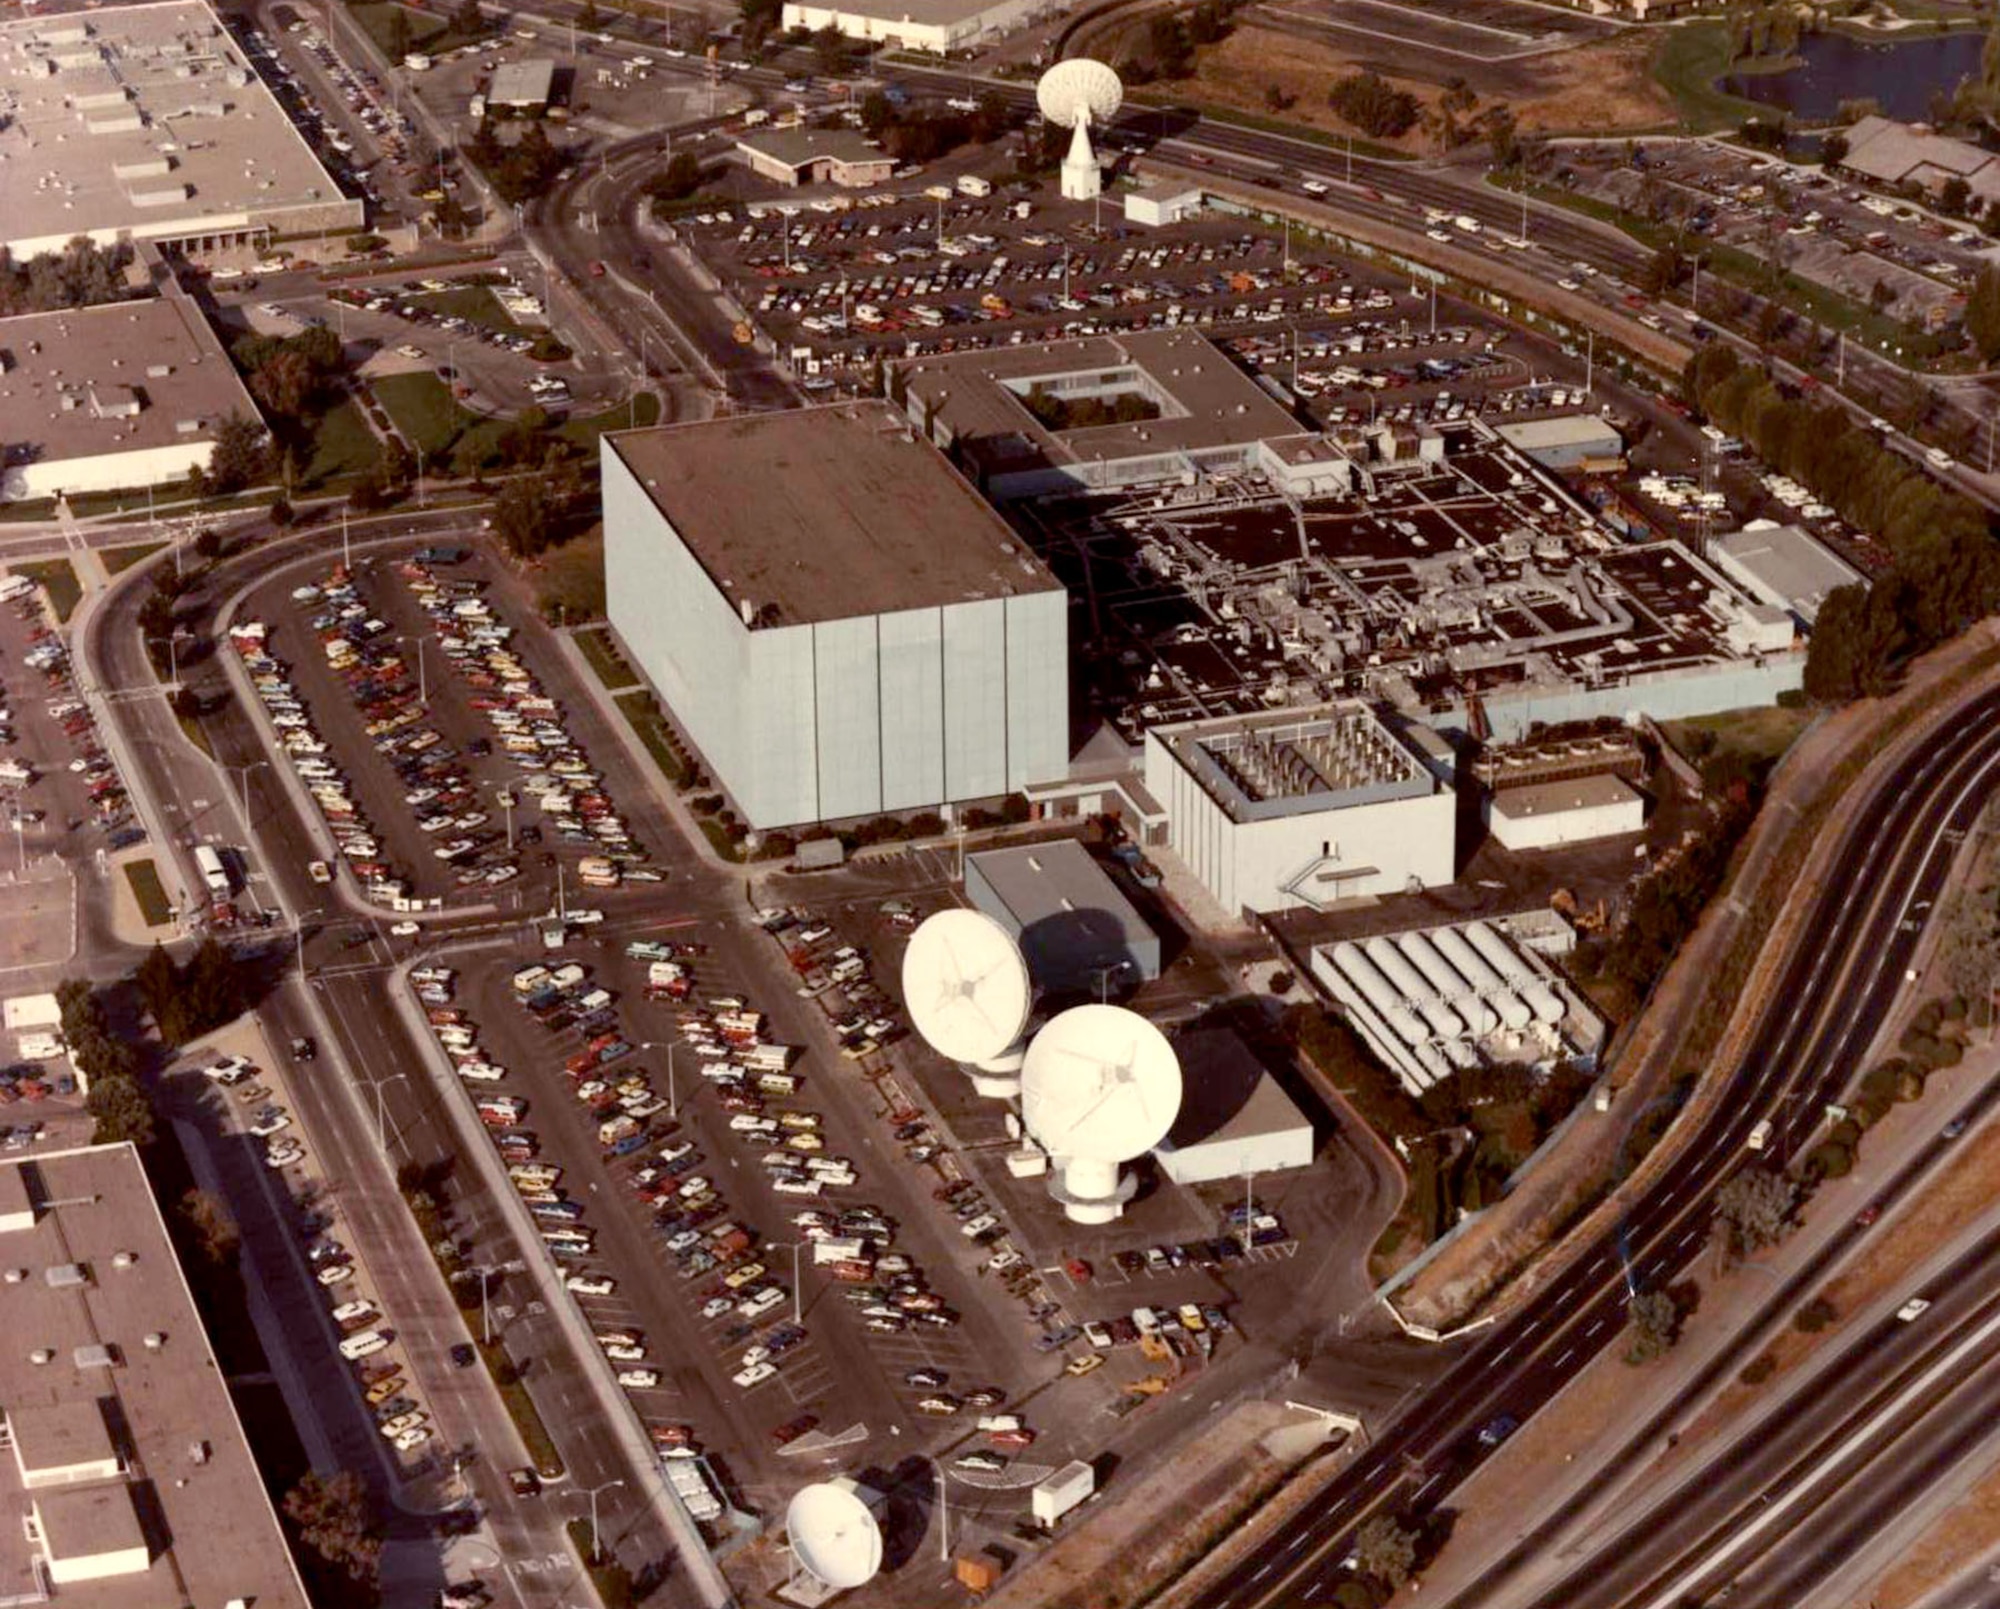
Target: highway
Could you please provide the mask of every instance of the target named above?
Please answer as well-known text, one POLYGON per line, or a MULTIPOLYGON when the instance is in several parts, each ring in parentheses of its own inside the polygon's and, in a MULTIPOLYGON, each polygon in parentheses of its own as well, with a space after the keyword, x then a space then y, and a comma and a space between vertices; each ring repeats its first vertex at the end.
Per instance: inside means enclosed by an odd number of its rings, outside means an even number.
POLYGON ((1468 1350, 1439 1385, 1387 1427, 1310 1513, 1299 1515, 1201 1597, 1205 1609, 1256 1609, 1299 1601, 1337 1582, 1357 1524, 1377 1511, 1419 1519, 1443 1507, 1456 1485, 1491 1452, 1478 1441, 1479 1430, 1504 1413, 1522 1422, 1556 1394, 1591 1356, 1622 1341, 1628 1276, 1642 1289, 1668 1284, 1708 1240, 1710 1191, 1741 1163, 1750 1128, 1767 1117, 1774 1121, 1768 1157, 1782 1163, 1821 1125, 1825 1104, 1838 1098, 1898 994, 1921 930, 1908 916, 1913 903, 1937 897, 1958 842, 2000 779, 2000 689, 1978 695, 1936 741, 1893 766, 1852 815, 1842 840, 1842 875, 1822 888, 1752 1040, 1738 1088, 1699 1124, 1680 1154, 1633 1204, 1619 1227, 1578 1253, 1540 1292, 1468 1350))

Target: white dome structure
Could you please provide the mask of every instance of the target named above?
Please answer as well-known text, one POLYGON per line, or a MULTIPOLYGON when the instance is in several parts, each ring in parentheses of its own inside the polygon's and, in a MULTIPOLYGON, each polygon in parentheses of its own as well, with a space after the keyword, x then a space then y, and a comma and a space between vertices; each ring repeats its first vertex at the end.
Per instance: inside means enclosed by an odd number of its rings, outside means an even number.
POLYGON ((1075 131, 1061 170, 1061 192, 1066 200, 1092 200, 1102 192, 1101 172, 1088 133, 1090 126, 1107 127, 1123 103, 1123 85, 1116 72, 1105 64, 1086 57, 1060 62, 1048 70, 1037 83, 1037 103, 1046 121, 1075 131))
POLYGON ((936 1052, 966 1067, 977 1092, 1009 1099, 1020 1092, 1020 1072, 1025 1051, 1022 1039, 1032 1004, 1032 989, 1027 964, 1011 935, 992 918, 974 909, 947 909, 928 917, 913 934, 902 964, 903 995, 917 1032, 936 1052))
POLYGON ((1179 1112, 1183 1078, 1176 1053, 1160 1029, 1130 1009, 1107 1005, 1083 1005, 1057 1015, 1029 1044, 1022 1072, 1022 1121, 1029 1134, 1048 1151, 1057 1165, 1049 1188, 1073 1222, 1099 1224, 1115 1221, 1136 1190, 1136 1178, 1120 1174, 1120 1164, 1147 1153, 1165 1137, 1179 1112))
POLYGON ((883 1551, 881 1532, 874 1514, 848 1480, 819 1483, 803 1488, 791 1499, 786 1512, 786 1528, 791 1551, 800 1570, 834 1593, 855 1588, 872 1580, 881 1568, 883 1551))

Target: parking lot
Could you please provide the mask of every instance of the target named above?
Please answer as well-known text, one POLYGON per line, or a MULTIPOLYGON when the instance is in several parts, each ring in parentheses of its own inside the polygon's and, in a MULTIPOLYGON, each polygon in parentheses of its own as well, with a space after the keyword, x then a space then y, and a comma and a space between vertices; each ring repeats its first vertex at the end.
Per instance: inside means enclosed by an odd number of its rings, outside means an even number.
POLYGON ((462 548, 442 548, 396 563, 363 561, 352 574, 337 566, 308 581, 275 581, 253 595, 232 635, 286 764, 316 806, 344 864, 316 863, 313 879, 324 884, 343 871, 376 903, 492 900, 501 890, 517 909, 553 896, 560 884, 574 893, 660 877, 589 756, 609 750, 612 739, 563 692, 567 679, 547 644, 515 629, 490 599, 487 561, 462 548))

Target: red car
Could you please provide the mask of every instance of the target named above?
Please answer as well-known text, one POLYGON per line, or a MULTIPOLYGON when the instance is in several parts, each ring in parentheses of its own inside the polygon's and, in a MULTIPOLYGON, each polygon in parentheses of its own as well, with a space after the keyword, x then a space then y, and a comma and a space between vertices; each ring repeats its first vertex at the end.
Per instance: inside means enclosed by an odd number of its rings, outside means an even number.
POLYGON ((1066 1262, 1065 1269, 1072 1281, 1078 1284, 1088 1283, 1092 1277, 1093 1271, 1091 1265, 1085 1259, 1073 1258, 1066 1262))
POLYGON ((771 1433, 772 1442, 777 1446, 782 1447, 797 1439, 816 1427, 820 1421, 816 1415, 807 1412, 775 1428, 771 1433))
POLYGON ((604 278, 607 272, 606 265, 601 261, 593 260, 589 265, 589 272, 592 278, 604 278))

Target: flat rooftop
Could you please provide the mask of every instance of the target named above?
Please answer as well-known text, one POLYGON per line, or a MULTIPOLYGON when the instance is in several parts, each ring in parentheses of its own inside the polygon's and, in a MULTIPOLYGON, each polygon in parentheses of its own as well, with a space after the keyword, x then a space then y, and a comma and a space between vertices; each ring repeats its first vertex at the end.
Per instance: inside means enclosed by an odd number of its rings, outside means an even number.
POLYGON ((1783 525, 1741 530, 1715 539, 1712 547, 1718 563, 1768 601, 1788 609, 1810 626, 1830 591, 1864 581, 1861 574, 1811 534, 1797 526, 1783 525))
POLYGON ((990 471, 1005 472, 1041 461, 1056 464, 1125 459, 1297 437, 1301 423, 1201 334, 1172 328, 919 358, 897 372, 922 411, 933 409, 944 430, 990 471), (1050 430, 1028 410, 1023 397, 1038 383, 1052 387, 1130 374, 1117 388, 1143 390, 1160 409, 1158 418, 1065 431, 1050 430))
POLYGON ((0 24, 0 172, 7 174, 0 232, 10 243, 61 242, 81 233, 162 235, 184 225, 233 229, 284 207, 350 203, 360 224, 359 202, 348 202, 210 7, 201 0, 163 0, 157 3, 46 15, 0 24))
POLYGON ((1184 1074, 1181 1107, 1161 1149, 1183 1149, 1206 1144, 1226 1144, 1309 1127, 1309 1120, 1234 1029, 1212 1027, 1180 1031, 1171 1040, 1184 1074))
POLYGON ((1570 414, 1545 418, 1503 423, 1497 426, 1498 435, 1524 451, 1608 441, 1623 443, 1616 429, 1601 417, 1591 414, 1570 414))
POLYGON ((1081 844, 1073 839, 1055 839, 1021 847, 985 851, 966 857, 1014 917, 1023 933, 1045 920, 1066 918, 1077 912, 1103 912, 1116 922, 1120 937, 1130 946, 1151 942, 1156 937, 1141 915, 1081 844))
POLYGON ((1435 782, 1403 739, 1364 703, 1220 718, 1156 731, 1159 738, 1225 810, 1238 822, 1427 796, 1436 790, 1435 782))
POLYGON ((486 98, 489 104, 503 106, 546 106, 552 93, 556 64, 552 58, 530 58, 504 63, 493 71, 486 98))
POLYGON ((21 1416, 36 1456, 88 1464, 114 1448, 122 1467, 114 1479, 83 1478, 25 1489, 18 1453, 0 1453, 0 1600, 34 1599, 37 1549, 24 1535, 22 1516, 38 1505, 51 1528, 51 1543, 97 1554, 145 1543, 146 1568, 59 1588, 60 1602, 82 1609, 170 1609, 245 1600, 262 1609, 310 1608, 135 1150, 121 1145, 65 1151, 0 1165, 0 1194, 25 1193, 36 1206, 34 1226, 0 1233, 0 1261, 26 1276, 6 1287, 7 1345, 0 1348, 0 1415, 21 1416))
POLYGON ((1515 821, 1629 804, 1641 801, 1641 795, 1622 779, 1610 773, 1502 788, 1493 793, 1492 808, 1515 821))
POLYGON ((0 445, 7 463, 60 461, 138 451, 211 437, 232 411, 256 422, 262 418, 206 321, 184 297, 169 297, 0 319, 0 445))
POLYGON ((841 14, 934 26, 977 19, 988 12, 1001 9, 1010 4, 1010 0, 835 0, 832 9, 841 14))
POLYGON ((894 157, 857 130, 799 128, 779 130, 752 130, 739 137, 737 144, 770 160, 795 168, 803 167, 816 160, 829 159, 845 164, 894 163, 894 157))
POLYGON ((717 587, 738 605, 751 605, 760 626, 817 622, 1054 591, 1060 585, 966 481, 885 402, 868 401, 611 434, 604 443, 621 459, 717 587))

